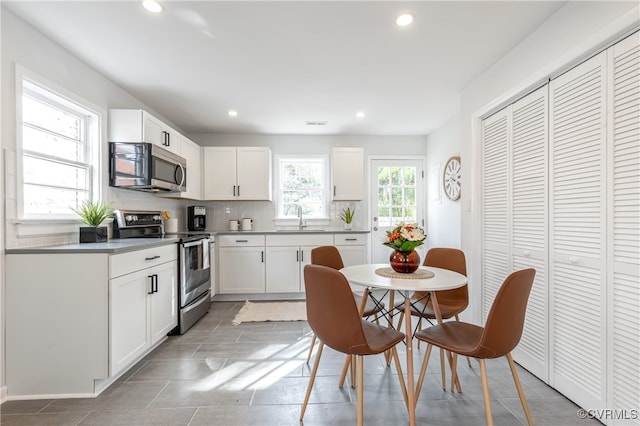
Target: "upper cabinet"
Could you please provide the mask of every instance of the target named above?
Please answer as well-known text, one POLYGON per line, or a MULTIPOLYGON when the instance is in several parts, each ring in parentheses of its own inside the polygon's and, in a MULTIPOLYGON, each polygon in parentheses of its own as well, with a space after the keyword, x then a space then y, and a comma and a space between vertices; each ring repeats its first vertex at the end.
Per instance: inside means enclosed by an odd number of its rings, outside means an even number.
POLYGON ((179 155, 181 154, 180 150, 181 134, 152 115, 145 111, 137 109, 113 109, 109 111, 109 141, 116 142, 147 142, 161 147, 179 155))
POLYGON ((181 140, 181 148, 180 155, 187 161, 186 174, 186 191, 180 194, 182 198, 201 200, 203 195, 202 186, 202 148, 192 141, 183 136, 181 140))
POLYGON ((271 150, 267 147, 204 147, 204 199, 209 200, 271 200, 271 150))
POLYGON ((338 147, 332 149, 332 200, 337 201, 343 201, 362 200, 364 197, 364 152, 363 148, 351 147, 338 147))

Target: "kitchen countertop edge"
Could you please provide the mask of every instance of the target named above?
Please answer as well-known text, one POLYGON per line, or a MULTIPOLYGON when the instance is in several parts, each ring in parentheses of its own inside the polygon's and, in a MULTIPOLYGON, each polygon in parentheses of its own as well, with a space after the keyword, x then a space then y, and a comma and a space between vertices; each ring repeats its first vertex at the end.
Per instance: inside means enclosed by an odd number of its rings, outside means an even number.
POLYGON ((217 235, 258 235, 262 234, 269 235, 294 235, 317 234, 367 234, 371 232, 368 230, 301 230, 303 231, 295 230, 263 230, 241 231, 243 230, 235 231, 226 230, 224 231, 211 231, 212 234, 217 235))
POLYGON ((90 243, 76 243, 47 246, 16 248, 6 249, 4 254, 52 254, 75 253, 80 254, 84 253, 89 254, 95 253, 116 254, 123 253, 174 244, 178 242, 180 238, 172 237, 164 237, 162 238, 142 238, 120 239, 111 239, 106 242, 90 243))

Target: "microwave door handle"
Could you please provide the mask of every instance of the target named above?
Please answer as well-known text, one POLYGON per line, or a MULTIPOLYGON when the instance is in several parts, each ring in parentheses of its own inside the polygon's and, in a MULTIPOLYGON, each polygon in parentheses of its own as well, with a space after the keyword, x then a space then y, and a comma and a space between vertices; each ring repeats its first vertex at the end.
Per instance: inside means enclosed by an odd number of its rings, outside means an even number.
MULTIPOLYGON (((177 166, 181 171, 181 180, 178 186, 183 186, 184 183, 186 178, 185 174, 185 170, 183 166, 181 164, 177 164, 177 166)), ((174 181, 175 179, 175 172, 174 174, 174 181)), ((177 173, 177 168, 176 171, 177 173)))

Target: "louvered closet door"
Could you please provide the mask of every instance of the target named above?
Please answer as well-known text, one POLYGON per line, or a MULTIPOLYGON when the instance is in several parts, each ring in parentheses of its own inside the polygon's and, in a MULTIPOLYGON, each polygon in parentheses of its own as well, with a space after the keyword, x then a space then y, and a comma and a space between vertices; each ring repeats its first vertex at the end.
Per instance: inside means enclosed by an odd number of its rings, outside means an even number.
MULTIPOLYGON (((609 49, 609 61, 612 77, 610 82, 611 118, 610 139, 614 149, 610 157, 610 190, 613 212, 609 218, 611 226, 609 276, 611 285, 610 298, 609 331, 610 339, 609 394, 612 408, 620 410, 640 408, 640 203, 640 31, 609 49)), ((614 424, 640 424, 638 419, 632 420, 614 421, 614 424)))
POLYGON ((606 186, 605 154, 606 112, 605 80, 606 75, 606 51, 569 71, 550 83, 550 250, 550 298, 551 363, 550 384, 584 408, 605 407, 606 385, 605 375, 606 367, 606 243, 605 224, 607 211, 605 194, 606 186))
POLYGON ((512 168, 511 179, 512 184, 511 193, 511 248, 512 270, 518 270, 531 267, 536 269, 536 277, 529 299, 522 338, 519 344, 513 352, 515 360, 544 381, 548 382, 548 306, 547 273, 548 242, 547 223, 548 194, 547 179, 548 125, 548 87, 546 85, 511 105, 511 115, 512 125, 511 160, 512 168))
POLYGON ((498 289, 511 269, 508 263, 509 225, 508 204, 509 184, 508 149, 510 131, 507 110, 503 110, 484 120, 482 132, 482 165, 482 269, 482 317, 484 322, 487 316, 498 289))

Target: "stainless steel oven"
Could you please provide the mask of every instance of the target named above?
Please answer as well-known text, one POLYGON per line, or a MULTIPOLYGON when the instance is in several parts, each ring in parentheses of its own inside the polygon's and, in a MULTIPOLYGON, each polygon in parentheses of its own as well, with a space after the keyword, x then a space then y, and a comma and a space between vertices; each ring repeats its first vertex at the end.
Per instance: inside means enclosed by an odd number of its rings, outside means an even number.
POLYGON ((212 238, 209 234, 202 232, 181 232, 173 234, 163 234, 162 219, 160 211, 135 211, 115 210, 114 215, 114 238, 148 238, 168 236, 178 237, 178 286, 177 290, 178 298, 178 325, 173 333, 183 334, 203 316, 207 313, 210 307, 212 277, 210 259, 210 246, 212 238))
POLYGON ((210 303, 211 283, 210 247, 211 241, 208 235, 188 235, 181 238, 178 245, 179 249, 179 333, 183 334, 188 329, 209 310, 210 303))

